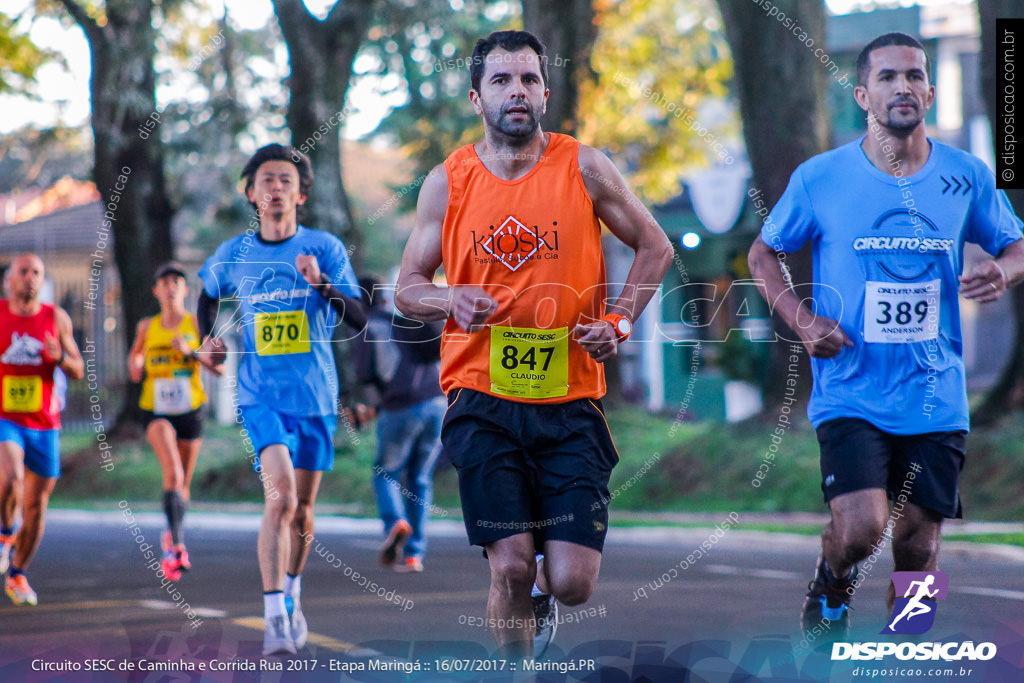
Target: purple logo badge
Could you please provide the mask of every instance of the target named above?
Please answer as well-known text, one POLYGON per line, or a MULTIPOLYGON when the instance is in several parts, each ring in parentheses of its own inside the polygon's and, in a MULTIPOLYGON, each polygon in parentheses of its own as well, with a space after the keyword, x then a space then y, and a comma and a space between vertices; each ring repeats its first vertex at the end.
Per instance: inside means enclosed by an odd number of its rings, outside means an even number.
POLYGON ((895 572, 890 575, 894 585, 896 598, 889 624, 880 632, 884 634, 897 634, 913 635, 926 633, 933 626, 938 600, 945 600, 947 592, 949 580, 947 575, 939 571, 931 572, 895 572))

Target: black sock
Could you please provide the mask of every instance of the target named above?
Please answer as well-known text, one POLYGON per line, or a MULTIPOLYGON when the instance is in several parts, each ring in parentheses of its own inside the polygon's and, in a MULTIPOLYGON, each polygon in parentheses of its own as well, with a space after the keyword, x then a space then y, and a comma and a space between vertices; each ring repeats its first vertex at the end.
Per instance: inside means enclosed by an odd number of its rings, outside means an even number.
POLYGON ((826 582, 832 585, 843 587, 849 585, 853 577, 853 568, 850 569, 846 577, 840 578, 836 576, 829 565, 828 566, 827 560, 822 559, 822 564, 826 578, 826 582))
POLYGON ((168 524, 172 537, 172 542, 176 545, 182 542, 182 522, 185 512, 185 504, 181 496, 177 491, 168 490, 163 493, 163 505, 168 524))

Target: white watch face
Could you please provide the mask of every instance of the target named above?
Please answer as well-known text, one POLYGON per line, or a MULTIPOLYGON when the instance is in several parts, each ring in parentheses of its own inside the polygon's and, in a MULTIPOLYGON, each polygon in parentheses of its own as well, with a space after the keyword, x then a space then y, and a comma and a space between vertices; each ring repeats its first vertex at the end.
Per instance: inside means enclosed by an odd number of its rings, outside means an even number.
POLYGON ((617 323, 616 327, 619 334, 624 336, 631 333, 632 325, 628 319, 624 318, 620 318, 617 323))

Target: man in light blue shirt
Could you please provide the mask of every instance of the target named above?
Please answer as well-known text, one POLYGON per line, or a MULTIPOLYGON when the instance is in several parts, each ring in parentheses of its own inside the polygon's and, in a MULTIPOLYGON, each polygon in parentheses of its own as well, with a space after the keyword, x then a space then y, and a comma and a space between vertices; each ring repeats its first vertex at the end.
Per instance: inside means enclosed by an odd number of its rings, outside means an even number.
POLYGON ((797 335, 812 357, 813 388, 807 411, 821 446, 822 488, 832 516, 822 535, 823 551, 803 609, 802 624, 807 639, 846 637, 849 600, 861 580, 856 564, 873 554, 884 540, 891 540, 896 571, 936 571, 941 520, 961 516, 958 483, 969 419, 962 353, 959 295, 983 303, 996 300, 1024 277, 1024 249, 1020 223, 989 169, 975 157, 927 138, 923 117, 934 101, 925 49, 911 36, 890 32, 869 43, 858 57, 856 101, 867 113, 868 131, 862 139, 808 160, 797 169, 750 250, 749 263, 767 301, 797 335), (809 241, 813 247, 814 289, 796 294, 779 264, 809 241), (964 243, 975 242, 995 258, 978 263, 964 275, 964 243))
POLYGON ((349 325, 361 329, 367 320, 357 299, 360 292, 343 243, 334 235, 298 225, 298 212, 312 186, 312 168, 307 157, 293 148, 275 144, 258 149, 243 170, 246 196, 258 215, 259 231, 252 229, 223 243, 198 272, 203 284, 196 318, 204 342, 200 352, 224 353, 223 342, 210 337, 221 299, 236 300, 243 346, 237 385, 237 410, 244 424, 244 443, 263 482, 266 504, 257 546, 264 594, 265 630, 263 654, 294 653, 307 641, 308 629, 300 604, 301 573, 313 538, 313 506, 322 475, 334 466, 333 436, 337 425, 338 382, 331 345, 332 331, 340 315, 349 325))

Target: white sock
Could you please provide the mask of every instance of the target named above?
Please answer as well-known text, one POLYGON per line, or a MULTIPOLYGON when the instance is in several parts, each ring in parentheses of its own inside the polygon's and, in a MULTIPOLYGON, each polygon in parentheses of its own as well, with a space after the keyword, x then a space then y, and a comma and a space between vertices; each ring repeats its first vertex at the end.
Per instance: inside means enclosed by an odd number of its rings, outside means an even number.
POLYGON ((265 618, 269 619, 278 616, 286 616, 286 611, 284 599, 284 593, 275 591, 270 593, 263 593, 265 618))
POLYGON ((301 581, 301 575, 293 576, 286 574, 284 582, 284 587, 283 591, 284 595, 292 597, 294 609, 298 609, 300 603, 301 581))
MULTIPOLYGON (((535 581, 531 591, 531 597, 534 597, 545 594, 539 589, 537 582, 535 581)), ((538 570, 539 575, 539 571, 540 561, 544 558, 544 554, 537 554, 536 558, 538 570)))

